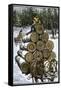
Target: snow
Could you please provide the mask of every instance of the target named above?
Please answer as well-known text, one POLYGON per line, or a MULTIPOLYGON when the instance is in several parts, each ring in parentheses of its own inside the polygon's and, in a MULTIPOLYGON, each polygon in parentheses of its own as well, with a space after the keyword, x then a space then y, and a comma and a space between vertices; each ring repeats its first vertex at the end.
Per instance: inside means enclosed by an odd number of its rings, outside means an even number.
MULTIPOLYGON (((18 51, 20 47, 19 48, 20 44, 19 42, 17 45, 16 45, 14 41, 15 40, 13 40, 13 83, 16 84, 31 84, 32 83, 32 79, 30 77, 32 76, 23 74, 22 73, 17 64, 15 61, 15 56, 17 55, 17 51, 18 51)), ((58 34, 56 35, 56 39, 51 38, 52 36, 53 35, 49 34, 49 40, 53 41, 54 45, 54 49, 53 50, 56 54, 56 59, 58 62, 58 34)), ((31 28, 30 27, 22 28, 18 28, 14 27, 13 30, 13 34, 14 32, 13 39, 15 38, 14 37, 18 37, 16 36, 18 35, 20 30, 22 29, 23 31, 22 32, 24 37, 26 37, 25 33, 26 34, 29 30, 30 31, 31 28)), ((25 61, 21 58, 20 57, 20 62, 24 62, 25 61)), ((24 51, 22 52, 23 56, 24 56, 26 52, 24 51)), ((58 77, 57 77, 54 82, 58 81, 58 77)), ((26 46, 26 45, 22 43, 22 44, 26 46)))

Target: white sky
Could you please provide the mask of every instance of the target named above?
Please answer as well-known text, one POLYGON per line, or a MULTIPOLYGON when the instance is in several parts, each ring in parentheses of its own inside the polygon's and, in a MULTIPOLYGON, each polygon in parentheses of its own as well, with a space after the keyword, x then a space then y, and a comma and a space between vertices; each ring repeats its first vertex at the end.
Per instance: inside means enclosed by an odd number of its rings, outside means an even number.
MULTIPOLYGON (((25 9, 26 11, 28 7, 29 8, 32 7, 34 11, 35 9, 39 11, 42 10, 43 10, 43 8, 49 9, 48 8, 50 7, 46 7, 40 6, 42 7, 32 6, 26 6, 22 5, 24 6, 18 5, 14 5, 13 10, 16 10, 18 12, 23 12, 21 11, 25 9)), ((56 8, 57 10, 58 13, 58 8, 56 8)), ((53 9, 53 7, 50 8, 53 9)))

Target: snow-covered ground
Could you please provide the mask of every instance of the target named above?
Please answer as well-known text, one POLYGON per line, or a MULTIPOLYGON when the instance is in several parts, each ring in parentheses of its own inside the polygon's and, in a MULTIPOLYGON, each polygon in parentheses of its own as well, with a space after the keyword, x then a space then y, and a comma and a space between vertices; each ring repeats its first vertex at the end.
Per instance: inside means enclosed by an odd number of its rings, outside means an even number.
MULTIPOLYGON (((16 45, 13 39, 13 65, 14 63, 13 68, 13 83, 16 84, 28 84, 32 83, 32 79, 30 78, 29 80, 29 75, 22 74, 22 73, 19 68, 16 62, 15 61, 15 57, 17 54, 17 52, 19 49, 20 44, 19 43, 16 45)), ((58 62, 58 34, 56 35, 56 39, 52 39, 51 37, 53 36, 50 34, 49 35, 49 40, 53 41, 54 43, 54 49, 53 50, 56 54, 56 59, 58 62)), ((17 37, 18 34, 21 29, 23 29, 22 34, 23 32, 23 36, 25 36, 25 31, 27 34, 28 30, 29 32, 31 28, 30 27, 22 28, 18 28, 14 27, 13 29, 14 33, 13 38, 16 37, 17 37)), ((24 61, 21 57, 20 59, 22 63, 24 61)), ((54 80, 57 81, 58 81, 58 77, 54 80)), ((21 53, 25 54, 27 52, 22 53, 24 52, 21 53)))

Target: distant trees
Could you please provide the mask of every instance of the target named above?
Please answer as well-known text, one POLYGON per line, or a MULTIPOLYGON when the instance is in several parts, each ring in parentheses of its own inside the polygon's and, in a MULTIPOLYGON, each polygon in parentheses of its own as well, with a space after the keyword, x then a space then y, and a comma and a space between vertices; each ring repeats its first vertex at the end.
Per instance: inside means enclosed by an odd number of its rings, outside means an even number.
POLYGON ((58 26, 58 9, 56 8, 43 8, 43 9, 39 11, 36 9, 35 11, 31 6, 29 9, 28 7, 26 11, 25 8, 23 11, 19 13, 16 11, 13 12, 13 22, 14 26, 25 26, 32 25, 32 23, 33 17, 38 16, 42 22, 44 26, 45 29, 49 29, 56 28, 57 30, 58 26))

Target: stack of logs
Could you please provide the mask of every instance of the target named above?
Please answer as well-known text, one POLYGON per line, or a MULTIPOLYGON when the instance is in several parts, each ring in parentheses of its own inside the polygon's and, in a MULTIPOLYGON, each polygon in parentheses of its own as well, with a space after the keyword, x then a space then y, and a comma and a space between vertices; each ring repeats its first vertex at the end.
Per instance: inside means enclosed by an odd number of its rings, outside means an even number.
POLYGON ((26 49, 25 47, 20 48, 22 47, 19 48, 22 50, 27 50, 27 54, 26 52, 25 57, 22 56, 19 51, 17 52, 18 56, 22 57, 24 60, 26 61, 21 64, 19 64, 17 59, 16 57, 16 61, 18 65, 22 72, 23 73, 27 75, 27 74, 31 74, 33 76, 31 77, 35 79, 35 82, 38 82, 38 79, 40 79, 42 83, 44 80, 45 79, 47 79, 51 81, 54 81, 55 75, 55 74, 57 71, 57 67, 56 54, 52 51, 54 47, 54 43, 50 40, 49 41, 49 36, 46 30, 45 32, 44 29, 43 25, 42 25, 40 20, 38 19, 40 18, 34 18, 34 23, 35 21, 34 25, 33 25, 35 29, 31 33, 30 39, 28 40, 29 44, 28 42, 26 49))

